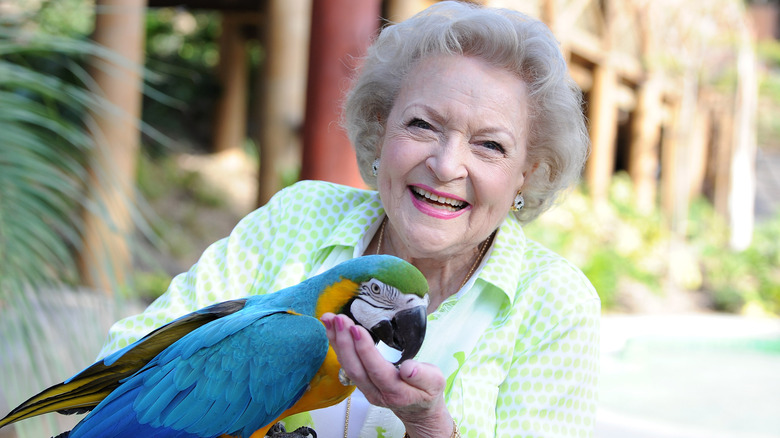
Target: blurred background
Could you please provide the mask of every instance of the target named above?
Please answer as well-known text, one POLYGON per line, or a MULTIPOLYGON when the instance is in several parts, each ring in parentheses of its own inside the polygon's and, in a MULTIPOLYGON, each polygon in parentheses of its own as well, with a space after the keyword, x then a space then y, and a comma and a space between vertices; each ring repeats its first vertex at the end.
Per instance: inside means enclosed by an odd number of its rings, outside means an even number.
MULTIPOLYGON (((433 1, 407 0, 0 0, 0 416, 42 388, 59 382, 94 361, 112 321, 137 312, 165 290, 172 276, 189 268, 208 244, 226 235, 242 216, 266 202, 273 193, 299 179, 323 179, 361 187, 350 146, 338 126, 339 104, 360 55, 379 28, 403 20, 433 1)), ((585 94, 592 149, 581 183, 557 207, 526 228, 527 234, 578 264, 594 284, 603 302, 601 385, 596 437, 780 437, 780 51, 777 1, 709 0, 487 0, 480 3, 520 10, 545 21, 559 38, 573 77, 585 94)), ((0 438, 53 436, 78 420, 49 415, 0 430, 0 438)))

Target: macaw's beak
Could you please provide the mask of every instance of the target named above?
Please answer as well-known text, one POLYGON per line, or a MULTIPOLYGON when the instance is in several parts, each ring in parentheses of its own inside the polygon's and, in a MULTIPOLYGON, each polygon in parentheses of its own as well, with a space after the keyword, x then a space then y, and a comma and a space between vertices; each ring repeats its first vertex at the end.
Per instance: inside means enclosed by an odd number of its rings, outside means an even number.
POLYGON ((401 351, 401 358, 394 364, 397 366, 404 361, 414 357, 419 351, 423 343, 426 331, 427 317, 427 307, 423 305, 400 311, 390 321, 383 320, 370 329, 372 335, 394 349, 401 351))

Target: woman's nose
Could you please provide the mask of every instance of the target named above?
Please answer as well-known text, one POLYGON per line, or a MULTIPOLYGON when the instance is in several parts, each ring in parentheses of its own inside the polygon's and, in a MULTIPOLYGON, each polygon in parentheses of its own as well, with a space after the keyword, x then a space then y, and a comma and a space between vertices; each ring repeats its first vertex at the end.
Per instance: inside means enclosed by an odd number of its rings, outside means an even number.
POLYGON ((466 141, 454 136, 439 143, 436 148, 426 160, 426 167, 432 171, 439 181, 445 182, 467 177, 466 157, 467 158, 468 145, 466 141))

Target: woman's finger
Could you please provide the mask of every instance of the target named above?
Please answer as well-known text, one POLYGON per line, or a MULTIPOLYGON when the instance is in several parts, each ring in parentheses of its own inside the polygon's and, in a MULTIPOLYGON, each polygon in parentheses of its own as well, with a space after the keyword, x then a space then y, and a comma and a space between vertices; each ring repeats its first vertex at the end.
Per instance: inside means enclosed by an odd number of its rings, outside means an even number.
POLYGON ((444 393, 446 382, 439 368, 431 364, 411 360, 407 360, 400 365, 399 370, 399 377, 406 383, 413 387, 417 388, 433 397, 437 397, 444 393))
POLYGON ((384 358, 376 347, 368 331, 359 326, 352 326, 351 331, 354 342, 355 351, 368 377, 374 385, 380 388, 390 388, 394 385, 403 383, 400 378, 396 367, 390 362, 384 358))
MULTIPOLYGON (((355 348, 355 342, 351 332, 354 330, 355 326, 352 320, 345 316, 326 313, 321 318, 322 321, 326 328, 326 332, 331 346, 336 353, 341 367, 347 375, 353 382, 357 386, 363 391, 367 390, 370 391, 376 391, 369 386, 370 383, 365 370, 355 348)), ((370 335, 366 334, 370 340, 370 335)))

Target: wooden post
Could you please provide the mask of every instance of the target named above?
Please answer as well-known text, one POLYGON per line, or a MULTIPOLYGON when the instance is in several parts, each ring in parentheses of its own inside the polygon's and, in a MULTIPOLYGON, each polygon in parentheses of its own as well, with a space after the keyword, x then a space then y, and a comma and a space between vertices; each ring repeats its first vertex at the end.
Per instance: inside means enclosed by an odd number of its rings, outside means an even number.
POLYGON ((670 220, 675 210, 675 193, 677 186, 677 181, 678 177, 676 164, 678 161, 680 136, 679 131, 681 104, 681 97, 678 95, 670 96, 668 116, 664 125, 664 129, 663 136, 661 140, 661 167, 660 196, 661 210, 665 215, 670 220))
POLYGON ((657 187, 657 177, 659 169, 659 147, 661 130, 663 101, 662 96, 662 78, 650 71, 647 78, 639 87, 637 91, 637 102, 631 130, 631 138, 628 171, 633 183, 636 197, 636 207, 643 212, 650 212, 655 208, 657 187))
POLYGON ((403 21, 412 16, 426 7, 426 4, 420 0, 385 0, 386 16, 387 19, 395 23, 403 21))
POLYGON ((542 0, 541 7, 541 20, 555 33, 556 22, 558 6, 556 0, 542 0))
POLYGON ((585 168, 585 180, 594 203, 599 204, 607 201, 609 188, 615 165, 617 127, 619 111, 617 98, 618 76, 611 52, 614 46, 614 31, 615 12, 610 1, 602 1, 603 27, 601 38, 601 47, 605 54, 601 60, 595 65, 593 73, 593 83, 589 97, 589 106, 590 134, 592 147, 591 154, 585 168))
POLYGON ((635 23, 639 39, 639 49, 644 75, 637 89, 637 101, 631 128, 628 171, 634 185, 636 205, 639 211, 647 213, 655 209, 657 200, 658 175, 660 168, 660 146, 664 104, 663 99, 665 77, 655 58, 657 57, 656 30, 659 25, 649 2, 640 3, 632 3, 635 23))
POLYGON ((713 189, 713 203, 715 211, 723 217, 727 219, 728 215, 731 173, 731 162, 733 155, 734 121, 732 113, 729 109, 734 105, 733 100, 729 98, 721 98, 718 106, 717 119, 717 131, 715 161, 715 167, 713 189))
POLYGON ((246 40, 242 33, 242 27, 245 21, 241 12, 224 11, 222 19, 222 27, 219 42, 220 49, 219 72, 219 78, 221 86, 221 94, 216 108, 213 145, 213 152, 219 152, 242 146, 246 137, 247 102, 248 92, 248 65, 246 49, 246 40))
POLYGON ((270 0, 266 6, 263 38, 266 55, 263 68, 257 79, 260 96, 257 100, 259 119, 259 128, 256 134, 257 143, 260 153, 260 164, 257 201, 258 206, 264 205, 282 186, 282 171, 296 166, 300 161, 300 129, 303 122, 311 9, 311 0, 270 0))
POLYGON ((662 207, 669 221, 671 230, 682 236, 685 232, 688 211, 691 176, 691 157, 694 117, 697 100, 698 83, 694 69, 690 68, 684 74, 680 83, 680 94, 674 105, 672 120, 673 127, 670 131, 668 141, 664 142, 662 153, 662 172, 661 176, 662 192, 662 207))
POLYGON ((90 196, 96 200, 95 205, 106 205, 107 212, 86 211, 83 247, 79 257, 78 264, 82 280, 88 285, 107 293, 114 291, 125 283, 132 264, 131 255, 127 243, 133 231, 129 208, 134 199, 135 173, 140 136, 137 124, 140 117, 142 92, 140 70, 143 63, 143 47, 146 0, 97 0, 95 30, 92 38, 98 43, 113 51, 126 62, 118 63, 101 59, 96 60, 92 73, 93 78, 107 100, 115 106, 113 112, 98 108, 92 115, 96 123, 94 134, 96 146, 89 185, 90 196))
POLYGON ((301 178, 324 180, 359 187, 365 187, 358 171, 354 152, 344 132, 338 125, 340 114, 340 103, 343 99, 343 92, 348 86, 354 64, 352 57, 363 55, 378 27, 380 10, 380 0, 333 0, 329 1, 314 1, 312 9, 312 20, 306 112, 303 141, 303 158, 301 178))
POLYGON ((708 149, 710 143, 712 118, 710 111, 712 102, 705 92, 699 100, 694 118, 692 129, 692 137, 691 141, 689 191, 688 196, 692 199, 702 194, 703 192, 707 169, 708 149))
POLYGON ((614 169, 615 157, 615 141, 617 133, 618 109, 616 98, 617 80, 617 73, 608 58, 602 63, 595 66, 593 76, 593 85, 591 89, 589 105, 590 132, 592 147, 592 151, 586 166, 586 180, 588 188, 594 202, 601 203, 607 200, 609 187, 614 169))
POLYGON ((680 83, 680 93, 675 101, 671 119, 672 127, 669 133, 668 140, 664 142, 661 154, 662 165, 661 174, 661 205, 669 223, 670 229, 682 237, 685 233, 690 197, 691 175, 691 164, 694 117, 696 110, 698 83, 694 69, 690 68, 684 73, 680 83))

